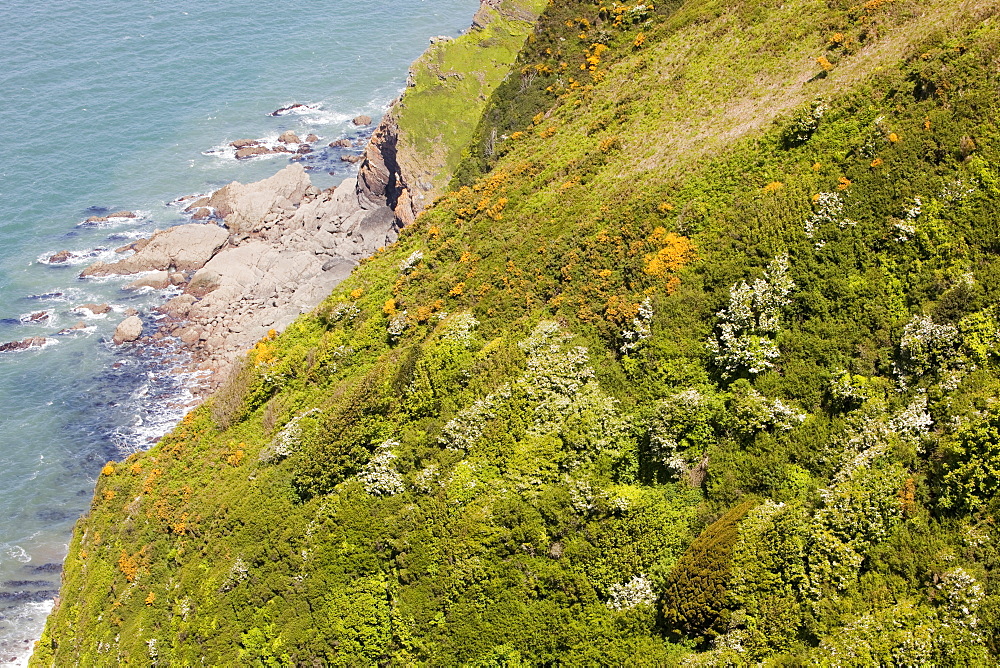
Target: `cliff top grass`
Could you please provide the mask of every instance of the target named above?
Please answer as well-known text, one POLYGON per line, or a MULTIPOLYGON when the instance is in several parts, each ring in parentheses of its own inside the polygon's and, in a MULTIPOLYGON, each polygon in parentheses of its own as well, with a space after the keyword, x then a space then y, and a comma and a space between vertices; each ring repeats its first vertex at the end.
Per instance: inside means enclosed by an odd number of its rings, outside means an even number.
POLYGON ((545 6, 544 0, 521 1, 505 0, 496 7, 485 3, 476 17, 481 24, 454 39, 434 44, 411 66, 409 82, 403 102, 394 109, 400 131, 398 153, 404 175, 425 199, 424 205, 430 205, 454 173, 490 95, 507 74, 535 20, 545 6))

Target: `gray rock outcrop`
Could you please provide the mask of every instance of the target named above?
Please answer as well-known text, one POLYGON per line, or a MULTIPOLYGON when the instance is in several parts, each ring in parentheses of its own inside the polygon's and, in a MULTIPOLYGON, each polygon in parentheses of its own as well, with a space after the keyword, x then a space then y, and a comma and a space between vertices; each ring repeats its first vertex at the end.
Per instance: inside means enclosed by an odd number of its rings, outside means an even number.
POLYGON ((311 183, 301 164, 292 164, 283 169, 270 178, 252 184, 244 184, 237 182, 230 183, 214 193, 209 199, 207 206, 214 208, 217 214, 222 217, 225 225, 233 234, 240 235, 250 234, 267 222, 274 222, 293 213, 311 183))
POLYGON ((203 266, 226 241, 229 235, 223 228, 213 224, 200 224, 195 223, 168 228, 155 233, 145 245, 134 255, 113 263, 99 262, 89 266, 81 273, 81 277, 94 276, 125 275, 151 271, 180 270, 196 270, 203 266))

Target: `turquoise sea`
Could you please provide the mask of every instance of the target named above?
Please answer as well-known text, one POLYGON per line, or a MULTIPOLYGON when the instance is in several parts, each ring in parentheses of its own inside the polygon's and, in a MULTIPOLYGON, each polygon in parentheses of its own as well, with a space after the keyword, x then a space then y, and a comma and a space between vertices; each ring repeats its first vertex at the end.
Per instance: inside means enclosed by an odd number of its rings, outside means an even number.
MULTIPOLYGON (((183 361, 165 349, 114 348, 109 336, 128 308, 137 308, 148 322, 163 294, 124 292, 124 280, 81 280, 76 277, 84 266, 138 236, 183 221, 175 198, 210 191, 232 180, 252 181, 269 176, 287 163, 287 155, 237 162, 225 144, 240 138, 273 138, 287 129, 320 136, 319 148, 343 136, 362 141, 367 133, 349 123, 356 114, 378 116, 403 87, 408 66, 435 34, 456 35, 469 26, 477 0, 366 0, 257 2, 249 0, 30 1, 4 0, 0 10, 0 343, 47 336, 45 347, 0 354, 0 665, 23 664, 52 604, 73 523, 89 506, 94 481, 104 462, 148 446, 176 422, 191 399, 184 389, 185 378, 170 371, 183 361), (73 308, 88 302, 111 304, 114 312, 100 317, 82 315, 73 308), (123 210, 137 212, 139 217, 85 225, 86 218, 123 210), (307 113, 271 117, 267 113, 292 103, 309 104, 307 113), (50 264, 46 258, 65 249, 77 255, 70 263, 50 264), (87 328, 58 335, 81 320, 87 328)), ((314 183, 325 188, 351 173, 335 149, 324 149, 309 157, 314 183)))

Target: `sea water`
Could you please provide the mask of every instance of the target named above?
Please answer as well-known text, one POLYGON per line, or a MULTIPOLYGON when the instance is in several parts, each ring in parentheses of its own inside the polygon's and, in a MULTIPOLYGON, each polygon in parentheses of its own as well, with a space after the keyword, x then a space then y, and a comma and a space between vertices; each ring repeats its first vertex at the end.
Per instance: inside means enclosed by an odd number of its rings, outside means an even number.
POLYGON ((115 259, 115 249, 156 229, 185 221, 177 197, 206 193, 232 180, 248 182, 268 177, 289 162, 287 154, 237 162, 227 144, 235 139, 274 139, 285 129, 321 137, 306 163, 314 183, 325 188, 352 174, 339 149, 324 148, 344 136, 359 144, 369 131, 350 122, 361 113, 377 118, 404 86, 407 68, 435 34, 456 35, 468 27, 478 0, 365 0, 260 2, 255 0, 50 0, 3 0, 0 11, 0 343, 38 336, 47 344, 18 352, 0 352, 0 664, 23 664, 51 606, 73 524, 89 507, 95 480, 104 462, 149 446, 181 417, 192 400, 177 370, 186 360, 174 350, 111 345, 112 330, 133 307, 151 327, 163 293, 124 290, 127 279, 79 279, 81 268, 98 259, 115 259), (112 305, 112 313, 96 316, 75 308, 87 302, 112 305), (309 105, 299 113, 271 117, 268 113, 293 103, 309 105), (48 257, 66 249, 75 255, 69 263, 50 263, 48 257), (85 223, 123 209, 137 216, 85 223))

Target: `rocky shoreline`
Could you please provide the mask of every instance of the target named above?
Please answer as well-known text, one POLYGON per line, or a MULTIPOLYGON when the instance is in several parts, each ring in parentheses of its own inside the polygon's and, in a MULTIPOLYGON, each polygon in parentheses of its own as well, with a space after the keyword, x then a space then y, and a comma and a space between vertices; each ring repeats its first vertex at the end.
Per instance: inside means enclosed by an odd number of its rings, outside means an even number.
POLYGON ((219 386, 236 360, 271 330, 280 331, 302 314, 316 307, 363 259, 396 240, 399 229, 413 217, 399 219, 387 203, 387 185, 397 180, 382 160, 370 161, 367 156, 381 156, 388 148, 371 141, 357 176, 325 190, 315 187, 301 164, 291 163, 269 178, 248 185, 234 181, 188 207, 193 222, 170 227, 118 249, 121 260, 90 264, 79 277, 137 276, 125 289, 182 290, 155 310, 155 325, 148 328, 137 314, 128 315, 117 327, 112 341, 117 345, 132 343, 166 345, 174 344, 191 353, 191 365, 178 371, 206 371, 194 391, 201 397, 219 386))
MULTIPOLYGON (((290 154, 289 164, 269 178, 250 184, 233 182, 206 196, 187 196, 177 200, 190 222, 170 227, 116 249, 121 259, 89 264, 79 278, 136 276, 124 290, 171 290, 176 294, 148 314, 126 311, 112 338, 112 344, 174 347, 190 354, 191 362, 176 369, 180 373, 201 372, 192 391, 202 399, 221 384, 236 361, 271 330, 281 331, 300 315, 315 308, 365 258, 396 240, 399 230, 413 222, 418 214, 436 198, 452 173, 444 152, 417 147, 401 122, 407 108, 406 92, 395 100, 370 135, 361 154, 349 150, 360 144, 348 138, 332 141, 325 150, 348 150, 338 156, 341 161, 357 164, 357 176, 325 190, 313 185, 302 162, 317 150, 318 136, 285 132, 274 141, 242 139, 228 143, 237 161, 279 153, 290 154)), ((470 29, 475 33, 498 18, 530 22, 533 16, 509 15, 499 0, 483 0, 470 29)), ((433 37, 430 48, 411 68, 407 89, 415 87, 415 68, 426 68, 451 38, 433 37)), ((0 351, 32 348, 46 344, 46 337, 31 337, 6 344, 0 351)), ((315 106, 295 102, 270 113, 276 117, 311 109, 315 106)), ((48 257, 50 265, 82 259, 65 250, 48 257)), ((84 224, 96 224, 113 217, 136 217, 134 212, 120 211, 84 224)), ((372 118, 361 114, 351 121, 357 129, 371 125, 372 118)), ((416 76, 436 83, 441 77, 422 71, 416 76)))

